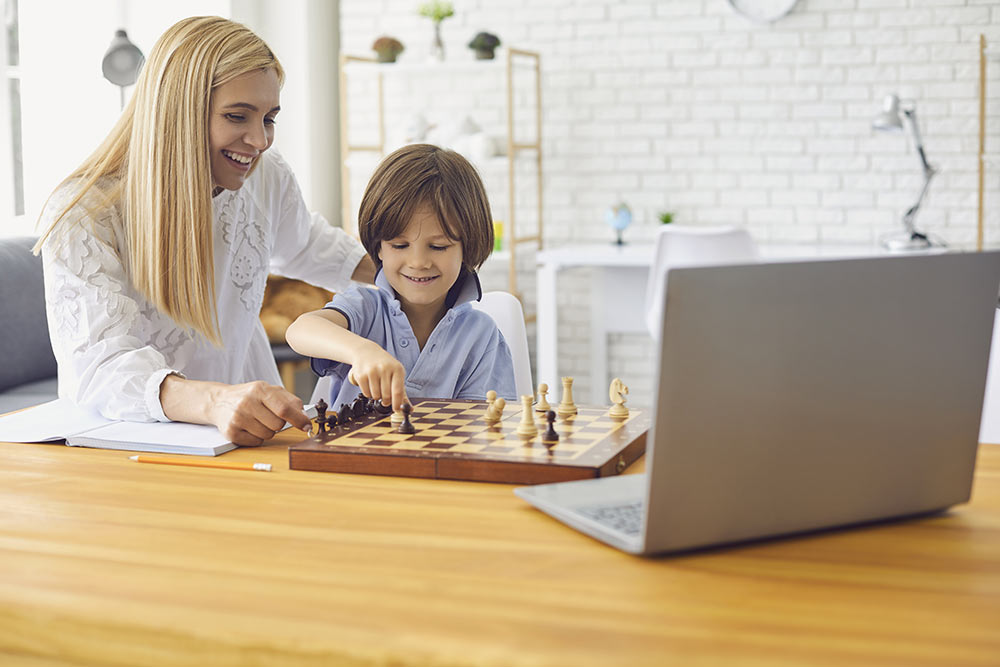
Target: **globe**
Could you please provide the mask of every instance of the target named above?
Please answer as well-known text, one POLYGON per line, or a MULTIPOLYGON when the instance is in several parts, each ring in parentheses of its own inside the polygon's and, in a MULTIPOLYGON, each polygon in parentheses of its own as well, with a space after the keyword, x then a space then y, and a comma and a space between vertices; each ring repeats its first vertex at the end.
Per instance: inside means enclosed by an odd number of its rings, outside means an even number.
POLYGON ((629 207, 623 202, 609 208, 605 214, 605 222, 616 231, 616 244, 621 246, 624 242, 622 236, 623 231, 632 223, 632 213, 629 207))

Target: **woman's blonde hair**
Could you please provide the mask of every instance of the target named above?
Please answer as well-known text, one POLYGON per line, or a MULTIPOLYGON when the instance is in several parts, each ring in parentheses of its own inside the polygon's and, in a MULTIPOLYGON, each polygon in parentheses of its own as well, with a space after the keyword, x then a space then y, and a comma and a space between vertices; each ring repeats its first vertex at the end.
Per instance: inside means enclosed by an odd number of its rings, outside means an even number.
POLYGON ((377 267, 382 265, 378 255, 382 242, 401 235, 418 207, 429 206, 439 219, 448 237, 462 244, 463 266, 470 271, 475 272, 492 252, 494 243, 493 220, 485 188, 475 168, 459 153, 428 144, 411 144, 398 149, 383 160, 372 175, 359 206, 359 238, 377 267))
POLYGON ((102 206, 120 205, 125 239, 122 259, 135 289, 176 322, 200 333, 217 345, 221 345, 214 290, 212 179, 208 129, 212 90, 242 75, 269 68, 276 70, 280 86, 285 74, 279 62, 265 42, 245 26, 219 17, 192 17, 177 22, 158 39, 142 69, 131 100, 104 142, 59 187, 73 183, 76 192, 35 245, 36 253, 70 211, 104 178, 109 177, 113 185, 100 199, 102 206))

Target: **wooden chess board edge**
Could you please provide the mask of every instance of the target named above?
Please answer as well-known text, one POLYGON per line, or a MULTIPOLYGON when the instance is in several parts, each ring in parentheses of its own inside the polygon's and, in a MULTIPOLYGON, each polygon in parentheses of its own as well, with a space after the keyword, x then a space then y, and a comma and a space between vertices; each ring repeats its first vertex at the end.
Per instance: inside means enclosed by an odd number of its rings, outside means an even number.
POLYGON ((645 453, 648 431, 643 431, 639 437, 638 437, 621 450, 618 455, 613 457, 597 469, 597 477, 606 477, 620 474, 636 461, 645 453))
POLYGON ((644 433, 601 466, 588 466, 568 464, 536 463, 521 461, 500 461, 477 458, 465 458, 430 454, 422 456, 392 452, 382 454, 365 451, 344 452, 329 450, 289 450, 289 469, 296 470, 452 480, 518 484, 535 484, 577 480, 618 475, 645 453, 646 434, 644 433))
POLYGON ((289 469, 295 470, 410 477, 421 478, 436 478, 436 463, 434 458, 428 457, 384 455, 375 453, 363 454, 332 451, 312 451, 300 449, 289 449, 289 469))
POLYGON ((519 484, 534 484, 589 479, 598 476, 596 470, 592 467, 479 460, 451 458, 443 458, 437 460, 437 478, 451 480, 519 484))

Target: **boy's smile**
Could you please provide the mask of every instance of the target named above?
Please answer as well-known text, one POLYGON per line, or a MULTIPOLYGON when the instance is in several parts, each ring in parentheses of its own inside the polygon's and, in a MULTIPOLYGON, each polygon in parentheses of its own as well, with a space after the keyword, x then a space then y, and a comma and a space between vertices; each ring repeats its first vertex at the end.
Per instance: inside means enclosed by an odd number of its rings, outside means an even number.
POLYGON ((444 313, 447 293, 458 279, 462 264, 462 248, 461 243, 448 237, 438 217, 430 207, 419 206, 402 233, 396 238, 381 241, 379 255, 386 278, 397 294, 404 312, 411 317, 415 315, 438 317, 444 313))

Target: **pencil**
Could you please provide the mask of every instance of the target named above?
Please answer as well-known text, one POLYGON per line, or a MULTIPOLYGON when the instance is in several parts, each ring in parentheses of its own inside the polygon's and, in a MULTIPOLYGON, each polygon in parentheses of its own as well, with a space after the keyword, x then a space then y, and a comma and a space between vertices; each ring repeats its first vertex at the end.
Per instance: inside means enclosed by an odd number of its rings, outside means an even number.
POLYGON ((186 460, 162 458, 136 455, 129 457, 131 460, 142 463, 147 463, 186 466, 219 468, 239 470, 260 471, 271 471, 272 465, 268 463, 244 463, 194 459, 186 460))

